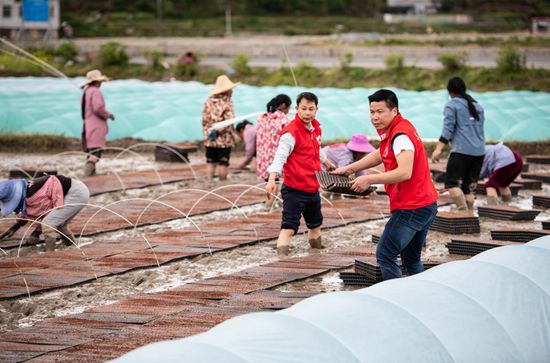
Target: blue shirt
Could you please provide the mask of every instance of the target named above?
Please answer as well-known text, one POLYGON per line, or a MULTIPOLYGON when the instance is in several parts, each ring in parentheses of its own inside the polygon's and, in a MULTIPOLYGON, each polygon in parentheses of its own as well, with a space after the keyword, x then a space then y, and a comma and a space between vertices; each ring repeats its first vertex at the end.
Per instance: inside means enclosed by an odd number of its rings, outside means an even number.
POLYGON ((494 145, 489 145, 485 146, 485 155, 480 174, 480 178, 484 178, 488 177, 496 170, 512 164, 516 162, 515 157, 513 153, 508 147, 501 143, 494 145))
POLYGON ((444 123, 441 137, 449 141, 451 145, 451 153, 455 152, 467 155, 476 156, 482 156, 485 152, 484 119, 484 111, 480 104, 475 102, 474 103, 479 115, 479 120, 474 119, 470 114, 466 100, 459 97, 454 97, 445 105, 444 112, 444 123))

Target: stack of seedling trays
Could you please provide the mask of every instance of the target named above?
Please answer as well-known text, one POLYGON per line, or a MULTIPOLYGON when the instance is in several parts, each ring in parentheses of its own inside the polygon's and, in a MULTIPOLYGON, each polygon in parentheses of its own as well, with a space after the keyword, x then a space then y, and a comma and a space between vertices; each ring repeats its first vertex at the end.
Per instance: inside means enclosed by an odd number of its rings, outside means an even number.
POLYGON ((471 233, 480 233, 480 229, 479 218, 471 215, 469 212, 438 212, 432 225, 429 230, 452 234, 471 233))
POLYGON ((501 206, 483 206, 478 207, 478 213, 479 217, 483 217, 495 219, 506 220, 515 220, 530 221, 534 220, 537 215, 542 211, 538 210, 528 210, 517 208, 517 207, 501 205, 501 206))
POLYGON ((542 189, 542 181, 533 179, 522 178, 514 179, 514 183, 518 184, 522 186, 521 188, 523 189, 527 189, 532 190, 542 189))
POLYGON ((337 175, 326 172, 316 172, 316 176, 321 188, 325 190, 333 193, 353 195, 366 196, 372 193, 377 188, 371 186, 362 192, 356 192, 351 189, 353 183, 348 177, 341 175, 337 175))
POLYGON ((470 239, 457 239, 453 238, 446 246, 450 254, 455 254, 462 255, 473 256, 490 249, 497 247, 514 244, 518 244, 517 242, 513 242, 492 240, 470 239))
MULTIPOLYGON (((475 194, 482 195, 486 195, 485 182, 478 182, 475 192, 475 194)), ((509 185, 509 187, 513 196, 517 196, 519 191, 522 187, 522 184, 513 183, 509 185)))
POLYGON ((532 200, 534 206, 540 206, 546 208, 550 208, 550 197, 546 196, 543 196, 533 195, 532 200))
POLYGON ((527 161, 532 163, 539 164, 550 164, 550 155, 528 155, 526 158, 527 161))
POLYGON ((373 243, 377 244, 379 242, 381 235, 373 234, 371 235, 372 241, 373 243))
POLYGON ((550 221, 544 221, 543 220, 542 225, 543 230, 550 230, 550 221))
POLYGON ((350 270, 345 270, 340 272, 339 276, 343 281, 344 285, 354 286, 358 286, 369 287, 380 281, 373 280, 361 274, 356 272, 352 269, 348 269, 350 270))
POLYGON ((500 229, 491 231, 491 237, 496 240, 500 240, 518 242, 525 243, 537 238, 545 236, 550 235, 550 230, 524 229, 519 229, 512 228, 508 229, 500 229))
MULTIPOLYGON (((382 276, 380 268, 376 260, 376 257, 364 257, 355 260, 354 270, 348 270, 340 272, 340 277, 346 285, 365 286, 369 286, 382 281, 382 276)), ((428 269, 448 261, 449 260, 431 259, 422 261, 425 269, 428 269)), ((406 268, 401 265, 402 273, 405 274, 406 268)))
POLYGON ((532 179, 541 180, 541 181, 546 183, 550 183, 550 173, 546 173, 540 172, 542 173, 523 173, 521 174, 522 178, 532 179))

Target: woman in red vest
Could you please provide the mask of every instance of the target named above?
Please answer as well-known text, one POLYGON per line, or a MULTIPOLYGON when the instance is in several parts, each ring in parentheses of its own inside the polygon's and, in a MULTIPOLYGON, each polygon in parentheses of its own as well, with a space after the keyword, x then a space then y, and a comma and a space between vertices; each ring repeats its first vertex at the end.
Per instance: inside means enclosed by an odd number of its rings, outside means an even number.
POLYGON ((268 198, 277 192, 276 178, 284 172, 284 179, 281 191, 283 199, 283 218, 277 245, 278 256, 288 256, 291 237, 299 230, 300 220, 302 214, 308 228, 308 239, 311 247, 317 249, 323 248, 321 241, 321 227, 323 220, 319 190, 320 186, 315 175, 315 171, 321 171, 321 162, 325 163, 328 170, 333 170, 333 165, 321 153, 321 130, 319 122, 315 119, 319 100, 315 94, 308 92, 303 92, 297 96, 296 117, 282 129, 279 144, 273 162, 267 169, 269 176, 266 191, 268 198))
POLYGON ((333 173, 345 175, 376 166, 383 162, 386 172, 379 174, 365 175, 355 178, 352 189, 356 191, 363 191, 373 184, 384 184, 390 200, 391 216, 378 243, 376 254, 384 280, 402 277, 402 273, 396 259, 400 255, 409 275, 424 271, 420 257, 427 233, 436 215, 438 195, 431 178, 426 151, 414 126, 399 113, 397 96, 390 90, 381 89, 369 96, 371 120, 381 138, 380 147, 355 163, 336 169, 333 173))

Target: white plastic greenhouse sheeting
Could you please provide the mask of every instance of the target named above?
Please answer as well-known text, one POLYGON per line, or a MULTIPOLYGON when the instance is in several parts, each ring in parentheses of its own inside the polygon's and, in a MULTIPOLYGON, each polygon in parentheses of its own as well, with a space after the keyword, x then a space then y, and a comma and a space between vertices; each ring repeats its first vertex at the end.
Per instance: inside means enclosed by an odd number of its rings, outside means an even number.
MULTIPOLYGON (((108 110, 116 115, 116 121, 110 123, 109 139, 132 137, 152 141, 190 141, 202 139, 201 118, 203 103, 209 95, 208 89, 212 87, 198 82, 156 82, 152 83, 136 80, 123 80, 106 83, 102 87, 108 110)), ((0 133, 32 133, 57 134, 79 138, 81 131, 80 101, 81 91, 78 85, 83 83, 83 79, 28 78, 0 78, 0 133)), ((550 140, 550 93, 521 91, 471 93, 485 109, 486 121, 486 135, 488 140, 515 140, 532 141, 550 140)), ((311 88, 319 97, 319 107, 318 118, 322 125, 324 139, 348 138, 355 133, 378 135, 370 122, 368 98, 376 89, 358 88, 347 89, 327 88, 311 88)), ((402 115, 414 123, 424 139, 438 139, 441 133, 444 105, 449 99, 446 90, 422 92, 394 89, 398 96, 402 115)), ((286 93, 293 99, 304 89, 290 86, 260 87, 242 85, 235 89, 233 99, 237 116, 265 110, 265 106, 270 99, 280 93, 286 93)))
POLYGON ((282 311, 246 314, 222 323, 205 333, 183 339, 156 343, 134 350, 119 358, 114 362, 184 362, 188 363, 229 362, 347 362, 523 362, 527 363, 548 362, 550 357, 550 235, 523 245, 506 246, 487 251, 468 260, 447 263, 412 277, 388 281, 360 290, 317 295, 282 311))

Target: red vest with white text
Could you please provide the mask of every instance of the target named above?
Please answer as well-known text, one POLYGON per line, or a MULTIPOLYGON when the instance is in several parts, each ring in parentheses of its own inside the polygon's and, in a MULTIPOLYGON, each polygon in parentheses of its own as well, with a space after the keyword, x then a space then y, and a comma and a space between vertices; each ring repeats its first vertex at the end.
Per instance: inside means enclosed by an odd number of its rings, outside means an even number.
POLYGON ((406 210, 418 209, 433 204, 438 198, 438 194, 434 186, 429 169, 427 155, 421 139, 413 125, 398 113, 387 130, 378 132, 381 138, 380 147, 380 152, 386 171, 391 171, 398 167, 396 157, 392 150, 392 142, 397 135, 404 134, 408 136, 415 148, 412 174, 410 179, 394 184, 386 184, 385 188, 390 200, 390 209, 392 212, 397 209, 406 210))
POLYGON ((319 121, 313 120, 311 124, 314 128, 313 131, 309 131, 297 114, 295 119, 286 125, 280 133, 282 135, 288 132, 295 138, 295 145, 283 168, 284 176, 284 184, 292 188, 313 194, 319 190, 319 184, 315 175, 315 171, 321 171, 320 156, 321 131, 319 121))

